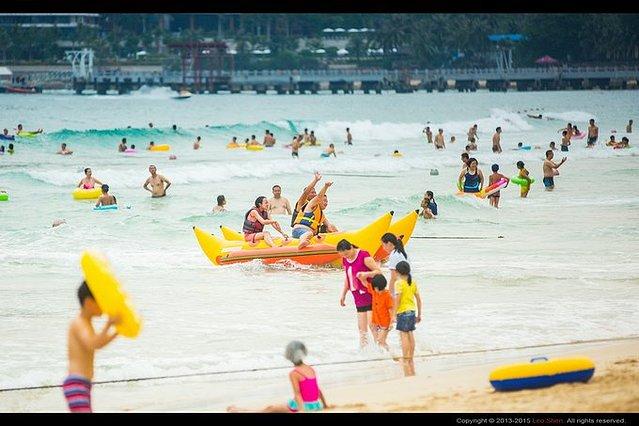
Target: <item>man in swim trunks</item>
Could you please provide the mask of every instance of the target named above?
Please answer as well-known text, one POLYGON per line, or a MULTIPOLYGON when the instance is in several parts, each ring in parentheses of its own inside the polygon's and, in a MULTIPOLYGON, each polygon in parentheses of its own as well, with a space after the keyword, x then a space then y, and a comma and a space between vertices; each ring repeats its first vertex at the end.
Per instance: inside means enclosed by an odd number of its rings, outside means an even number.
POLYGON ((569 150, 568 148, 571 143, 570 138, 571 140, 571 138, 567 130, 563 130, 562 134, 561 147, 561 151, 566 152, 570 151, 569 150))
POLYGON ((468 138, 467 140, 470 142, 475 143, 475 142, 478 138, 477 134, 478 126, 477 124, 474 124, 469 130, 467 134, 468 138))
POLYGON ((85 176, 79 183, 78 185, 79 189, 80 187, 84 189, 93 189, 96 183, 97 184, 102 185, 102 182, 93 177, 92 176, 92 170, 89 168, 84 168, 85 176))
POLYGON ((502 151, 501 144, 500 146, 501 136, 502 131, 501 127, 497 127, 495 132, 492 138, 492 149, 493 153, 501 153, 502 151))
POLYGON ((322 239, 319 235, 321 225, 325 225, 329 232, 337 232, 337 230, 328 220, 323 213, 328 204, 328 199, 326 195, 326 191, 332 184, 332 182, 326 182, 318 194, 311 200, 308 203, 301 212, 299 212, 293 226, 292 237, 301 240, 297 249, 302 249, 310 244, 310 240, 312 236, 317 235, 320 242, 322 239))
POLYGON ((633 120, 631 119, 630 118, 628 125, 626 127, 626 133, 632 133, 633 120))
POLYGON ((255 201, 255 205, 246 213, 243 227, 244 239, 252 245, 256 245, 260 240, 264 240, 269 247, 275 247, 275 244, 269 232, 263 230, 265 225, 271 225, 284 237, 283 246, 289 240, 289 236, 284 233, 276 220, 271 220, 268 211, 268 201, 265 196, 260 196, 255 201))
POLYGON ((587 140, 587 147, 590 148, 594 147, 597 141, 598 137, 598 128, 595 124, 595 120, 590 118, 589 122, 587 140))
POLYGON ((94 368, 94 358, 95 350, 103 348, 117 337, 117 331, 111 331, 111 327, 117 324, 121 321, 120 317, 110 317, 101 331, 96 335, 92 322, 93 317, 98 317, 102 315, 102 311, 96 302, 86 282, 79 287, 77 294, 81 307, 79 315, 71 322, 68 332, 68 375, 64 381, 62 387, 70 412, 92 412, 91 399, 91 391, 94 368))
POLYGON ((292 157, 297 158, 299 158, 299 155, 300 141, 299 137, 293 137, 293 140, 291 146, 292 153, 292 157))
POLYGON ((95 207, 105 206, 112 205, 116 205, 117 201, 115 196, 109 194, 109 186, 106 184, 102 184, 101 189, 103 194, 99 197, 95 207))
POLYGON ((433 143, 433 136, 429 126, 427 126, 423 131, 424 134, 426 135, 428 143, 433 143))
POLYGON ((350 128, 346 128, 347 136, 346 144, 349 145, 353 145, 352 140, 353 139, 351 134, 350 132, 350 128))
POLYGON ((278 215, 292 214, 289 200, 281 195, 282 190, 280 185, 274 185, 272 188, 272 192, 274 197, 268 200, 269 204, 269 210, 268 208, 269 215, 277 214, 278 215))
POLYGON ((546 158, 543 164, 543 182, 545 186, 546 191, 552 191, 554 188, 554 178, 558 173, 557 169, 568 159, 565 156, 558 165, 552 161, 554 154, 552 150, 548 150, 546 153, 546 158))
POLYGON ((62 142, 60 150, 55 154, 64 155, 70 155, 74 152, 68 149, 67 148, 67 144, 62 142))
POLYGON ((158 198, 166 196, 166 190, 171 186, 171 182, 163 176, 156 174, 157 170, 156 165, 149 165, 149 171, 151 175, 145 182, 143 186, 144 189, 152 193, 152 198, 158 198), (147 188, 150 183, 152 189, 147 188))
POLYGON ((441 149, 445 149, 445 143, 444 138, 443 129, 439 128, 438 133, 435 137, 434 142, 435 147, 439 150, 441 149))
POLYGON ((121 142, 118 146, 118 152, 125 152, 127 148, 127 142, 126 138, 122 138, 121 142))

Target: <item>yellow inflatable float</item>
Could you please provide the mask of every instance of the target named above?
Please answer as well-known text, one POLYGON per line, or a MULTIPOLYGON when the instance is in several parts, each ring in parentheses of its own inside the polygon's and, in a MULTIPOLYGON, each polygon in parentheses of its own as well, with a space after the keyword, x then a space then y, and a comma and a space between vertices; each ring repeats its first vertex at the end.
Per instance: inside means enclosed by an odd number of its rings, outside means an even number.
MULTIPOLYGON (((281 247, 269 247, 263 240, 254 246, 249 245, 241 236, 241 240, 229 240, 221 239, 210 234, 197 227, 193 227, 196 238, 201 248, 209 259, 215 265, 223 265, 260 259, 264 263, 268 264, 289 259, 301 264, 316 265, 332 264, 338 267, 341 263, 335 246, 342 238, 373 254, 377 250, 381 237, 389 228, 392 218, 393 212, 388 212, 367 226, 355 231, 323 234, 324 239, 320 242, 313 238, 310 245, 300 250, 296 247, 300 244, 298 239, 292 239, 281 247)), ((277 244, 282 244, 282 238, 274 239, 277 244)))
POLYGON ((170 145, 166 144, 161 144, 163 145, 155 145, 150 147, 149 150, 152 151, 168 151, 171 149, 170 145))
POLYGON ((95 199, 99 198, 102 193, 101 188, 96 187, 96 188, 87 189, 81 188, 77 188, 72 192, 73 198, 77 200, 90 199, 95 199))
POLYGON ((86 282, 98 305, 104 314, 111 316, 119 315, 121 318, 121 322, 115 326, 118 333, 126 337, 134 338, 139 334, 141 327, 141 320, 135 311, 129 300, 127 295, 122 289, 117 279, 114 275, 107 260, 101 255, 95 252, 85 251, 82 256, 81 263, 84 273, 86 282))
POLYGON ((253 151, 260 151, 264 149, 264 146, 262 145, 255 145, 247 144, 246 146, 246 150, 253 151))
POLYGON ((227 149, 237 149, 242 148, 242 149, 246 148, 246 144, 242 143, 243 144, 238 144, 228 143, 226 146, 227 149))
POLYGON ((508 391, 541 388, 561 383, 580 382, 586 382, 593 376, 595 367, 593 361, 586 357, 557 358, 550 360, 545 357, 531 358, 531 363, 512 364, 500 367, 492 371, 489 377, 490 382, 497 391, 508 391))

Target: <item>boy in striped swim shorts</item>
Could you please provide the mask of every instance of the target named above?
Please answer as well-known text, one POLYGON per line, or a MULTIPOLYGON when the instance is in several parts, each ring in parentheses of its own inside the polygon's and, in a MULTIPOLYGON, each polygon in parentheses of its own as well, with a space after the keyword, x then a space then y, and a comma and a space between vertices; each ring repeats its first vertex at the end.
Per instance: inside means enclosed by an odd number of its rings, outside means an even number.
POLYGON ((115 317, 110 317, 101 332, 96 335, 92 323, 92 318, 102 316, 102 311, 96 302, 86 282, 78 288, 77 294, 81 307, 79 315, 73 320, 69 328, 68 337, 68 349, 69 373, 63 384, 63 390, 70 412, 92 412, 91 401, 91 380, 93 376, 93 364, 95 350, 104 347, 117 336, 117 332, 110 330, 112 326, 118 323, 120 319, 115 317))

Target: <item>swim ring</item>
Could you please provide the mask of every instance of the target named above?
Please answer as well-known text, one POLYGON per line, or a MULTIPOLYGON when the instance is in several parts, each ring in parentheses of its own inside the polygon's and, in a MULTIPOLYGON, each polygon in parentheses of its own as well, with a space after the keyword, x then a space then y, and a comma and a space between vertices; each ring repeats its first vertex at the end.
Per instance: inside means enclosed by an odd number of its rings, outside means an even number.
POLYGON ((5 136, 4 134, 0 134, 0 139, 3 140, 11 140, 11 141, 15 140, 15 136, 13 135, 9 135, 5 136))
POLYGON ((403 157, 403 154, 399 152, 395 152, 397 153, 393 153, 392 156, 393 157, 398 158, 403 157))
POLYGON ((532 146, 522 146, 517 148, 520 150, 531 150, 532 148, 532 146))
POLYGON ((246 145, 246 150, 255 151, 260 151, 264 149, 264 146, 262 145, 246 145))
POLYGON ((107 260, 101 255, 95 252, 85 251, 81 258, 81 264, 88 286, 98 305, 105 314, 112 316, 117 315, 121 315, 121 321, 116 327, 117 332, 126 337, 134 338, 139 334, 141 327, 141 320, 135 311, 129 300, 127 295, 122 289, 119 282, 113 273, 107 260))
POLYGON ((137 153, 137 149, 135 149, 127 148, 124 152, 124 153, 129 154, 133 153, 137 153))
POLYGON ((586 136, 586 132, 581 132, 576 135, 574 135, 570 138, 573 139, 582 139, 586 136))
POLYGON ((170 145, 166 144, 161 144, 163 145, 155 145, 150 148, 150 151, 167 151, 171 149, 170 145))
POLYGON ((39 134, 40 134, 39 132, 31 131, 24 131, 24 130, 16 133, 17 136, 31 138, 35 137, 39 134))
MULTIPOLYGON (((528 184, 526 180, 517 176, 510 178, 510 180, 511 182, 521 186, 525 186, 528 184)), ((534 178, 530 178, 531 182, 531 184, 535 182, 535 180, 534 178)))
POLYGON ((246 148, 246 144, 235 144, 229 143, 226 145, 227 149, 231 149, 246 148))
POLYGON ((8 193, 4 192, 0 192, 0 201, 7 201, 9 200, 9 196, 8 193))
POLYGON ((73 198, 77 200, 90 199, 95 199, 99 198, 102 193, 101 188, 95 188, 90 189, 77 188, 72 192, 73 198))
POLYGON ((513 364, 499 367, 491 372, 489 378, 491 385, 498 391, 509 391, 525 389, 532 389, 552 386, 559 383, 586 382, 593 376, 595 367, 593 361, 586 357, 557 358, 550 360, 545 357, 531 358, 530 363, 513 364))
POLYGON ((93 211, 99 211, 114 210, 118 210, 118 205, 116 204, 112 204, 114 205, 103 205, 96 207, 94 207, 93 211))

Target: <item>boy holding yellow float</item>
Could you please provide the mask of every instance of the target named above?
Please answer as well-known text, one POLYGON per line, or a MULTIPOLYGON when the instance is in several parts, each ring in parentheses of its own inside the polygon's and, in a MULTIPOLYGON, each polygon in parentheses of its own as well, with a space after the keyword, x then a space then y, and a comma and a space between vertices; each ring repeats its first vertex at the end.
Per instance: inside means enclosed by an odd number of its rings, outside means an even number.
POLYGON ((92 322, 93 317, 101 316, 102 312, 86 282, 84 280, 77 292, 81 308, 79 314, 71 323, 68 333, 68 358, 69 364, 68 375, 63 384, 63 392, 71 412, 92 412, 91 401, 91 390, 94 367, 94 354, 96 349, 101 349, 115 339, 118 335, 117 331, 110 332, 112 326, 120 322, 120 317, 110 317, 101 332, 96 335, 92 322))

